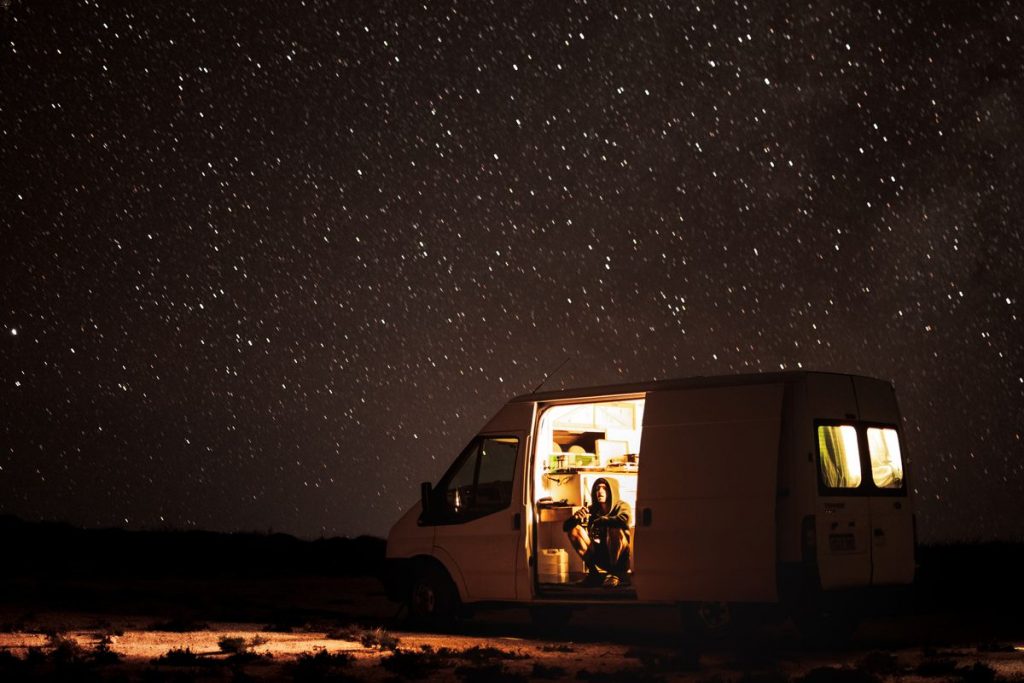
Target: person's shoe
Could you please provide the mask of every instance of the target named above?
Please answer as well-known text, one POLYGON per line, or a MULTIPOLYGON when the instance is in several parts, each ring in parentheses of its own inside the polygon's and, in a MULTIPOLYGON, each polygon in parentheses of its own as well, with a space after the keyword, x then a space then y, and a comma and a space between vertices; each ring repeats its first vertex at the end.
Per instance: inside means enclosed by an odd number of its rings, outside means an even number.
POLYGON ((591 572, 579 583, 583 587, 601 587, 606 579, 605 575, 598 572, 591 572))
POLYGON ((620 586, 620 581, 619 577, 613 574, 608 574, 604 579, 602 585, 606 588, 612 588, 620 586))

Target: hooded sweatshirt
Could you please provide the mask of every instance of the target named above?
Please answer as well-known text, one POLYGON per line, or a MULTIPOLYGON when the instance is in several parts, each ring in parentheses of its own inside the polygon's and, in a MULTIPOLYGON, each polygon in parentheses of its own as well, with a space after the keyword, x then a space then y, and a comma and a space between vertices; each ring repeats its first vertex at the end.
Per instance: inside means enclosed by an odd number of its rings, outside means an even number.
POLYGON ((606 479, 602 477, 594 481, 591 491, 590 505, 582 508, 563 524, 565 532, 580 524, 584 524, 591 538, 605 540, 603 530, 610 528, 624 529, 628 538, 631 515, 631 509, 628 503, 615 500, 612 487, 606 479), (596 498, 597 487, 603 484, 608 492, 608 499, 603 510, 596 498))

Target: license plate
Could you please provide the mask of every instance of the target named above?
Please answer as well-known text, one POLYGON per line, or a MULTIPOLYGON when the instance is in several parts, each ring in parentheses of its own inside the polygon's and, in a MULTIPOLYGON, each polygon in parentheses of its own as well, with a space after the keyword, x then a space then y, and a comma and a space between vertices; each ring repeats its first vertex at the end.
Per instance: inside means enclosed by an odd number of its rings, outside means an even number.
POLYGON ((854 534, 830 534, 829 539, 829 547, 832 552, 853 552, 857 549, 854 534))

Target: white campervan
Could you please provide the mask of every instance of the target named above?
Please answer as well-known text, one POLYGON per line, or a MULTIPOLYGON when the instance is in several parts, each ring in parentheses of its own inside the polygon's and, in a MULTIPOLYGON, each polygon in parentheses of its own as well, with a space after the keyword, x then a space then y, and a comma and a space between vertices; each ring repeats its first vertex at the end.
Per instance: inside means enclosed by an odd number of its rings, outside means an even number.
POLYGON ((915 532, 899 410, 892 386, 887 381, 843 374, 800 372, 676 380, 531 394, 513 399, 471 441, 436 484, 424 483, 421 497, 389 531, 386 587, 390 598, 408 603, 412 615, 425 620, 442 619, 473 603, 512 603, 561 609, 603 602, 683 604, 712 620, 737 604, 784 604, 802 610, 827 604, 826 598, 881 586, 908 584, 913 581, 915 532), (609 481, 614 499, 628 503, 629 572, 619 585, 593 585, 566 532, 566 520, 588 504, 594 480, 609 481))

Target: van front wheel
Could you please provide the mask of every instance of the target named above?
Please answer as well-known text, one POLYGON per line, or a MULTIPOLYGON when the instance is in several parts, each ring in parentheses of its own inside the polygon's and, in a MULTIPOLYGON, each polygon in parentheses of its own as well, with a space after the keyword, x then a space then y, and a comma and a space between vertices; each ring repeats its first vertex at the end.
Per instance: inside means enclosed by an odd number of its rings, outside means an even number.
POLYGON ((409 600, 409 615, 414 622, 427 626, 435 627, 448 625, 454 621, 457 609, 458 597, 450 578, 441 570, 434 567, 428 566, 420 569, 414 578, 409 600))

